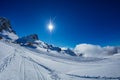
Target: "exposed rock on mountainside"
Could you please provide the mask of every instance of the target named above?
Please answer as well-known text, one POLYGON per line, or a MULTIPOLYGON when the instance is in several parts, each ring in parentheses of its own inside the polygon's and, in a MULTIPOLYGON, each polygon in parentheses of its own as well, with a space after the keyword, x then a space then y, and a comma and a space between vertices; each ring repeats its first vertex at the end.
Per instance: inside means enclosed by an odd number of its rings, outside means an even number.
POLYGON ((13 40, 18 39, 18 35, 17 37, 16 33, 12 28, 9 20, 3 17, 0 17, 0 39, 4 39, 2 38, 13 40))

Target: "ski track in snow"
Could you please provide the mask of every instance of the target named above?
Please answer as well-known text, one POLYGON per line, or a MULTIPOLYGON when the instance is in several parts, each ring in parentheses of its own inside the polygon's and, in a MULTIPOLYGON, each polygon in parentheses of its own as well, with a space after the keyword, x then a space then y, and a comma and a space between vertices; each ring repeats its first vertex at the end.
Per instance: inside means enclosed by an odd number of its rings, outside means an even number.
MULTIPOLYGON (((60 77, 56 74, 55 70, 53 70, 37 62, 31 58, 29 57, 30 58, 25 57, 24 58, 29 60, 33 62, 34 68, 38 76, 38 74, 37 69, 39 72, 38 68, 36 69, 35 63, 45 69, 45 70, 49 71, 49 75, 50 74, 52 79, 55 80, 60 80, 60 77)), ((41 72, 42 77, 43 77, 41 80, 45 80, 44 77, 41 72)))
MULTIPOLYGON (((49 68, 39 63, 30 57, 26 57, 22 55, 22 56, 18 54, 17 55, 18 57, 19 55, 21 59, 20 60, 19 69, 20 67, 20 74, 22 74, 18 76, 20 76, 20 80, 28 80, 26 78, 26 74, 30 72, 26 72, 26 62, 27 60, 30 61, 31 65, 33 65, 32 69, 33 67, 35 71, 35 75, 37 76, 37 80, 47 80, 44 75, 43 75, 39 69, 40 68, 42 68, 48 71, 49 73, 50 76, 51 74, 51 79, 54 80, 61 80, 61 78, 59 77, 57 72, 56 71, 49 68)), ((67 75, 69 76, 85 79, 89 79, 87 80, 92 79, 97 80, 95 79, 100 80, 120 80, 120 77, 103 77, 97 76, 99 77, 94 76, 90 77, 92 76, 83 76, 71 74, 66 74, 67 77, 67 75)), ((8 67, 14 57, 16 56, 14 52, 13 54, 12 54, 4 59, 2 64, 0 66, 0 72, 4 71, 5 68, 8 67)), ((17 52, 16 49, 15 52, 17 52)))
POLYGON ((120 80, 120 77, 107 77, 103 76, 105 77, 97 76, 88 76, 84 75, 86 76, 75 75, 71 74, 67 74, 67 75, 80 78, 87 79, 91 79, 104 80, 120 80))
POLYGON ((20 75, 21 73, 20 78, 21 80, 25 80, 25 62, 24 58, 21 57, 20 68, 20 75))
MULTIPOLYGON (((20 73, 22 73, 22 77, 21 80, 26 80, 25 78, 26 76, 25 77, 26 73, 29 73, 25 71, 25 61, 28 60, 30 60, 25 57, 21 56, 22 59, 20 60, 22 60, 20 66, 20 73)), ((34 62, 30 61, 30 64, 34 66, 31 67, 34 68, 36 76, 37 76, 37 80, 46 80, 42 73, 40 72, 37 66, 34 62)))
POLYGON ((36 73, 37 77, 38 80, 46 80, 42 73, 40 72, 38 66, 35 66, 35 63, 32 63, 36 73))
POLYGON ((10 64, 12 60, 15 56, 15 54, 11 54, 11 55, 7 57, 1 62, 0 67, 0 72, 1 72, 10 64))

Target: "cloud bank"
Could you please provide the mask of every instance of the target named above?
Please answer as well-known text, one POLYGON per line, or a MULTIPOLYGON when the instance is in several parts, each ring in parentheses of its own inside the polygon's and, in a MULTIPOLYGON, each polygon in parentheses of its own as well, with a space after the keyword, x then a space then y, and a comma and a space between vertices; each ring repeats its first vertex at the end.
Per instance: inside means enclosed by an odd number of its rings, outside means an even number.
POLYGON ((113 55, 119 53, 120 53, 120 47, 110 46, 102 47, 99 45, 88 44, 85 43, 83 44, 76 45, 75 49, 74 47, 74 51, 77 55, 82 54, 83 54, 84 57, 103 57, 113 55))

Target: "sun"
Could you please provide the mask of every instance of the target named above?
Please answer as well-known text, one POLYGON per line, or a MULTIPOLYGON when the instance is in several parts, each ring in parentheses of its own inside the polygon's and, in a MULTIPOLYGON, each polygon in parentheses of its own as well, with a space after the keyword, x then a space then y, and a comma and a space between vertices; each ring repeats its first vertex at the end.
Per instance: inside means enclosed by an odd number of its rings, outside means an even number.
POLYGON ((49 31, 52 32, 53 28, 54 28, 51 22, 50 22, 48 26, 49 31))

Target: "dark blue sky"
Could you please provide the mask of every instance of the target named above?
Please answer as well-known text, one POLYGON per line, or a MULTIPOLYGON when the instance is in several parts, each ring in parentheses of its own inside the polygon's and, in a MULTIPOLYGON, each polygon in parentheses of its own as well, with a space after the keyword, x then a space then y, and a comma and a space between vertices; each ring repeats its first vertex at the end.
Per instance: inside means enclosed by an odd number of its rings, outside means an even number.
POLYGON ((0 16, 2 16, 6 17, 10 20, 15 31, 16 31, 19 36, 23 36, 34 33, 38 34, 40 39, 41 40, 58 46, 62 46, 73 47, 77 44, 82 43, 97 44, 102 46, 111 45, 120 45, 120 1, 118 0, 0 0, 0 16), (53 21, 55 28, 52 34, 49 33, 47 27, 50 17, 53 18, 55 17, 56 16, 55 20, 53 21))

